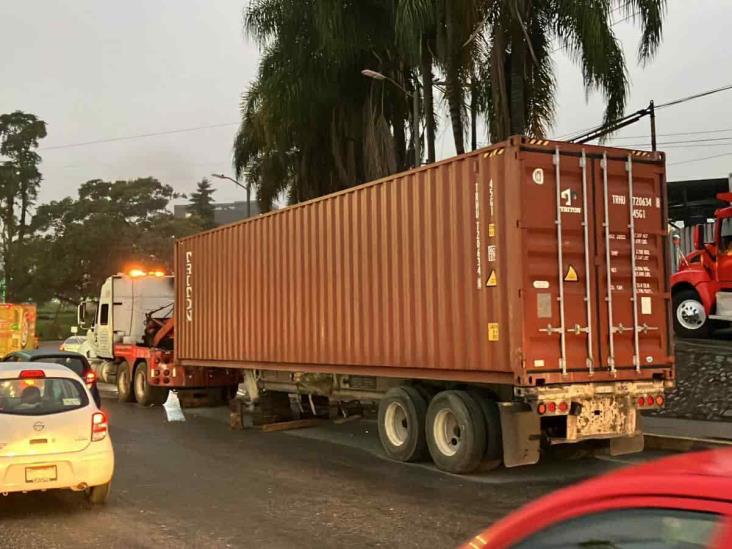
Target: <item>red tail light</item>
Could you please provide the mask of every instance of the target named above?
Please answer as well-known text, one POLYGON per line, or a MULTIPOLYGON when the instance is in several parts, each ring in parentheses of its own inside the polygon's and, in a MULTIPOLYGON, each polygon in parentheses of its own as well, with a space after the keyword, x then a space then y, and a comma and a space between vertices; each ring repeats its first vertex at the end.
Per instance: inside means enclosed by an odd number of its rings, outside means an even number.
POLYGON ((45 378, 45 372, 42 370, 24 370, 20 372, 19 379, 40 378, 45 378))
POLYGON ((85 382, 89 385, 94 384, 92 383, 96 382, 97 378, 96 374, 92 371, 90 370, 85 373, 84 378, 85 382))
POLYGON ((559 406, 558 407, 559 411, 563 413, 567 412, 569 407, 567 403, 568 402, 560 402, 559 406))
POLYGON ((540 403, 537 407, 537 413, 540 415, 544 415, 546 412, 546 406, 544 403, 540 403))
POLYGON ((92 424, 91 441, 101 441, 106 437, 108 428, 107 419, 105 415, 101 412, 95 412, 92 416, 92 424))
POLYGON ((552 402, 551 401, 548 405, 548 409, 550 413, 554 413, 556 410, 556 403, 552 402))
POLYGON ((657 395, 655 399, 656 405, 660 407, 664 405, 665 401, 665 399, 663 395, 657 395))
POLYGON ((646 405, 649 406, 653 406, 655 401, 654 397, 652 395, 648 395, 646 399, 646 405))
POLYGON ((645 397, 641 396, 639 397, 638 398, 638 406, 641 407, 645 406, 645 397))

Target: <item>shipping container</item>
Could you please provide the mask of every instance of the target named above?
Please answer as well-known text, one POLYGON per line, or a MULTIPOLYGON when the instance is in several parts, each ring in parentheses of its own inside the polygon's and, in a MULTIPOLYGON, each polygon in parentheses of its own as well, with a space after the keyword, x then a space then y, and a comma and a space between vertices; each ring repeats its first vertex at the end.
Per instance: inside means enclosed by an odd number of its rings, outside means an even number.
POLYGON ((598 387, 626 387, 625 435, 635 432, 635 409, 626 398, 673 380, 673 361, 668 328, 668 240, 663 154, 515 137, 500 144, 179 240, 176 244, 176 363, 185 366, 210 366, 285 373, 278 379, 293 380, 292 372, 481 385, 511 388, 502 401, 529 398, 534 411, 546 390, 580 384, 591 394, 598 387))
POLYGON ((177 241, 177 361, 183 364, 217 365, 508 383, 524 385, 607 379, 637 380, 671 375, 667 312, 667 226, 664 216, 664 167, 662 154, 513 138, 509 142, 177 241))

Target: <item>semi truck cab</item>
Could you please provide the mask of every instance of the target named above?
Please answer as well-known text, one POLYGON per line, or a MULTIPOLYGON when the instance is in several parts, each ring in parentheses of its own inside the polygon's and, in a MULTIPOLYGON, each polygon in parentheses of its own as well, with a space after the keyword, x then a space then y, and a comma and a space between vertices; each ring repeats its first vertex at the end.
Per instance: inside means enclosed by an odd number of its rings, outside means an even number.
POLYGON ((108 277, 102 285, 98 299, 86 300, 79 305, 77 316, 78 324, 87 334, 86 348, 81 351, 89 357, 91 365, 101 381, 117 385, 119 401, 137 402, 143 405, 162 405, 167 398, 169 389, 222 389, 226 396, 234 393, 240 378, 240 372, 221 368, 178 367, 173 359, 174 325, 173 317, 175 296, 174 277, 157 270, 132 269, 127 273, 121 273, 108 277))
MULTIPOLYGON (((723 327, 732 321, 732 205, 719 209, 715 212, 714 237, 713 242, 704 242, 704 225, 696 225, 693 230, 693 251, 681 259, 678 271, 672 275, 673 322, 675 332, 679 337, 694 338, 702 338, 709 337, 715 328, 723 327)), ((718 193, 717 199, 732 204, 732 192, 718 193)))

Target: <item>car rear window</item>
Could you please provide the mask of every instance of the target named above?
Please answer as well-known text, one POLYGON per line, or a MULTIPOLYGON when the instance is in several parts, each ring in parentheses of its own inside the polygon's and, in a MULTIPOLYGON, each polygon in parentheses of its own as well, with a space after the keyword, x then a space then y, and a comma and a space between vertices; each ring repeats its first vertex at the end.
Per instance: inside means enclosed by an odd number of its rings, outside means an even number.
POLYGON ((51 356, 49 357, 39 357, 34 359, 33 362, 53 363, 65 366, 73 371, 81 377, 84 373, 85 367, 84 361, 80 358, 72 357, 51 356))
POLYGON ((43 415, 54 414, 83 408, 90 403, 86 392, 80 383, 73 379, 61 378, 32 378, 30 379, 13 379, 0 381, 0 414, 27 415, 43 415))

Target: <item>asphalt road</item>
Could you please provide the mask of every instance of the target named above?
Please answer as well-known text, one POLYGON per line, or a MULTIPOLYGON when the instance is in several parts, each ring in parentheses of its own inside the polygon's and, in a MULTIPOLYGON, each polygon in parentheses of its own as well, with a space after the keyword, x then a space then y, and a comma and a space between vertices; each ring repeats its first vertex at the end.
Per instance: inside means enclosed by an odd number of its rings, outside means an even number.
POLYGON ((0 498, 0 524, 3 548, 57 548, 118 547, 122 548, 323 547, 452 547, 518 506, 555 488, 650 455, 620 460, 609 458, 549 459, 541 465, 463 477, 442 473, 427 465, 408 465, 388 461, 380 452, 373 422, 364 421, 286 432, 268 433, 233 431, 228 428, 226 408, 185 410, 186 422, 168 422, 164 410, 117 403, 111 394, 105 394, 104 405, 109 415, 111 433, 116 453, 116 469, 111 498, 105 506, 91 507, 81 494, 69 492, 14 494, 0 498))

